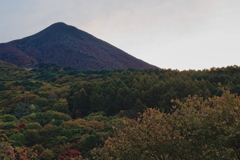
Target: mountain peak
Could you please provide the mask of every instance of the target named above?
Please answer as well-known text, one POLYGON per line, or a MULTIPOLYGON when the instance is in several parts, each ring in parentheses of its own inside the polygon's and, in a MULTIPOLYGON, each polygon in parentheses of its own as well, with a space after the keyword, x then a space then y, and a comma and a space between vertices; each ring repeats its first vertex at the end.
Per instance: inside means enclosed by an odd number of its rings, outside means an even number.
POLYGON ((16 64, 22 67, 27 66, 33 66, 40 62, 49 63, 55 63, 63 67, 73 67, 82 70, 87 70, 116 69, 122 69, 133 68, 137 69, 152 68, 157 68, 130 55, 106 42, 103 41, 85 32, 80 30, 75 27, 68 25, 62 22, 58 22, 53 24, 45 29, 33 35, 19 40, 15 40, 4 44, 0 44, 0 59, 7 62, 16 64))
POLYGON ((57 22, 53 24, 50 26, 55 26, 53 25, 57 26, 55 25, 61 26, 59 25, 66 26, 68 25, 63 22, 57 22))
POLYGON ((42 31, 58 32, 67 32, 65 33, 71 32, 69 33, 73 32, 77 32, 80 31, 80 30, 73 26, 68 25, 62 22, 59 22, 55 23, 51 25, 42 31))
POLYGON ((58 22, 56 23, 55 23, 46 28, 46 29, 49 28, 75 28, 75 27, 68 25, 62 22, 58 22))

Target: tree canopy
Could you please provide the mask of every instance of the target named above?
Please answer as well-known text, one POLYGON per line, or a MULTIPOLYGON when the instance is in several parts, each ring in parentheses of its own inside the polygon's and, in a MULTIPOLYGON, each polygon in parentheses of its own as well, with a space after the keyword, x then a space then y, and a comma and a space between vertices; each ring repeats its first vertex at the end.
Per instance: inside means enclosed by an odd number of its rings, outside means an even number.
POLYGON ((42 159, 64 157, 69 159, 69 153, 76 158, 91 159, 112 159, 149 159, 239 159, 239 132, 238 128, 239 114, 239 98, 236 94, 240 94, 240 80, 239 75, 240 67, 232 66, 202 70, 181 71, 168 69, 153 69, 137 70, 133 69, 123 70, 81 71, 71 68, 62 68, 54 64, 40 64, 36 69, 28 70, 0 63, 0 127, 3 138, 0 142, 8 152, 0 151, 0 159, 9 158, 11 154, 16 157, 25 156, 25 160, 33 158, 42 159))

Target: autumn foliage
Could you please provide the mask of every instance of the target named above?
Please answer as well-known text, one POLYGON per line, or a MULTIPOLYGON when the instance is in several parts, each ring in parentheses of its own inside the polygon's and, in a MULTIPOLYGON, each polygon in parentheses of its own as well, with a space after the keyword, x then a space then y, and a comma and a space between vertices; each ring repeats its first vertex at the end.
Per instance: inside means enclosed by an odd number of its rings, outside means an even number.
POLYGON ((239 123, 239 98, 235 93, 240 95, 240 67, 232 66, 195 71, 196 70, 182 71, 166 69, 157 70, 153 69, 138 70, 132 69, 122 70, 81 71, 69 68, 63 69, 53 64, 46 64, 41 67, 27 71, 16 66, 0 64, 0 129, 4 131, 0 143, 0 159, 56 159, 65 152, 75 150, 77 158, 102 159, 140 159, 182 159, 186 160, 199 159, 239 159, 240 138, 239 123), (218 87, 227 87, 227 91, 223 89, 218 87))
POLYGON ((18 130, 25 127, 25 124, 20 124, 17 129, 16 127, 15 130, 18 130))
POLYGON ((123 130, 115 129, 115 136, 107 140, 102 148, 95 149, 95 154, 100 154, 101 159, 108 160, 126 160, 157 160, 167 160, 184 159, 188 160, 193 159, 240 159, 240 108, 240 97, 227 91, 220 97, 215 96, 204 100, 203 98, 196 96, 186 98, 184 102, 180 102, 179 100, 173 100, 176 104, 173 113, 164 113, 156 109, 148 109, 136 120, 131 120, 125 121, 126 128, 123 130))
POLYGON ((78 157, 79 159, 80 153, 80 152, 74 149, 72 149, 67 151, 66 151, 62 153, 62 154, 58 156, 58 160, 63 160, 70 159, 70 158, 74 160, 76 159, 77 160, 78 157))

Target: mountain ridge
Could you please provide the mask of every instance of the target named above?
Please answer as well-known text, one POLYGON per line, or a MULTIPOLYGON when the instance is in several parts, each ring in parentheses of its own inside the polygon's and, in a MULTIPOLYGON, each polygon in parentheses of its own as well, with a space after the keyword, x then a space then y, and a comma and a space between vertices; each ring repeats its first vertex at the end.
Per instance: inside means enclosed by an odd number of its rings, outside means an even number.
POLYGON ((5 43, 0 43, 0 60, 15 64, 21 67, 33 67, 42 62, 45 63, 55 63, 63 67, 73 67, 82 70, 122 69, 133 68, 137 69, 152 68, 158 68, 134 57, 127 53, 100 39, 99 39, 88 33, 78 29, 76 27, 68 25, 62 22, 58 22, 53 24, 41 31, 37 33, 27 37, 21 39, 15 40, 5 43))

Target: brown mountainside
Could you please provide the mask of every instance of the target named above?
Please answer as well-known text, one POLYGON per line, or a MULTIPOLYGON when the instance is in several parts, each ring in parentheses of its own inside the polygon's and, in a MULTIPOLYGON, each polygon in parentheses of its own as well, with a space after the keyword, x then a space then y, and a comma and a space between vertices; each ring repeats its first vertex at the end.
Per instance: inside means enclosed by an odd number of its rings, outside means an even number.
POLYGON ((28 37, 22 39, 0 44, 0 60, 15 64, 21 67, 25 67, 28 66, 33 67, 37 64, 41 62, 48 63, 55 63, 63 67, 73 67, 82 70, 86 70, 93 69, 91 70, 112 69, 122 69, 133 68, 137 69, 152 68, 158 68, 151 65, 130 55, 123 51, 91 35, 72 26, 67 25, 63 23, 59 22, 52 25, 43 30, 38 33, 28 37))

